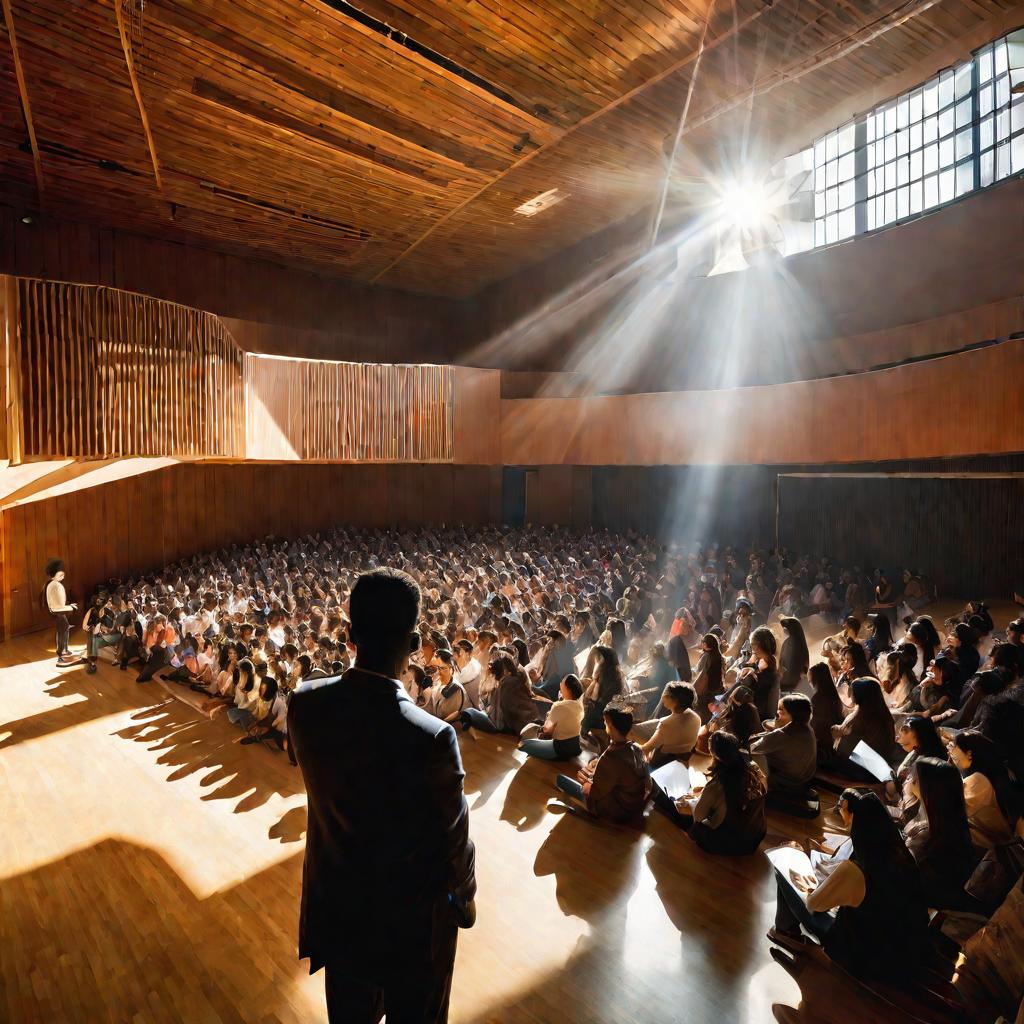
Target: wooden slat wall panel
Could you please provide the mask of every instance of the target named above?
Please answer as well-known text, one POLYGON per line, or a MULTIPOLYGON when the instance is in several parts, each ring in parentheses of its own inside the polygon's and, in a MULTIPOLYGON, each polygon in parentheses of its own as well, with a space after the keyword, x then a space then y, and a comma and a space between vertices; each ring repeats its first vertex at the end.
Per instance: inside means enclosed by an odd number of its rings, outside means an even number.
POLYGON ((858 461, 873 453, 888 459, 913 459, 1024 451, 1024 404, 1019 400, 1024 370, 1024 339, 890 369, 820 380, 719 391, 698 391, 567 399, 502 400, 502 456, 506 465, 810 464, 858 461))
POLYGON ((1024 557, 1015 539, 1019 531, 1019 510, 1024 502, 1024 477, 963 479, 836 476, 779 477, 779 541, 795 550, 826 553, 838 564, 878 565, 888 569, 891 578, 904 567, 919 571, 934 579, 942 593, 1006 598, 1020 583, 1024 557))
POLYGON ((455 422, 453 408, 455 392, 453 370, 450 366, 369 364, 314 360, 293 360, 249 354, 245 358, 246 416, 246 457, 252 459, 293 459, 341 462, 451 462, 454 455, 455 422))
POLYGON ((288 537, 326 529, 338 523, 377 526, 497 521, 500 514, 500 470, 490 466, 410 465, 246 464, 186 463, 47 498, 6 507, 2 514, 3 548, 7 559, 1 597, 11 635, 51 624, 39 604, 45 561, 59 555, 67 562, 72 600, 81 600, 92 586, 111 577, 150 572, 173 560, 273 533, 288 537))
POLYGON ((155 456, 241 456, 243 447, 243 355, 216 316, 158 300, 102 287, 18 279, 25 458, 155 456))

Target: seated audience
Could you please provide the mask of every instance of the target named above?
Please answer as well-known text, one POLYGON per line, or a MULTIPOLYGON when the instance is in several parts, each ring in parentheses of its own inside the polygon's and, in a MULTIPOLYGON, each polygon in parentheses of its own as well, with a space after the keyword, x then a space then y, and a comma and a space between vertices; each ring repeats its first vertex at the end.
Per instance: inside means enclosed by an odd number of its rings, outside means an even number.
POLYGON ((806 677, 809 669, 809 654, 805 635, 799 619, 787 616, 780 619, 780 624, 785 634, 779 655, 780 687, 782 693, 788 693, 797 689, 806 677))
POLYGON ((712 763, 708 771, 708 780, 699 795, 674 802, 659 788, 655 790, 655 804, 686 831, 706 853, 732 855, 748 855, 756 851, 767 832, 765 805, 767 785, 762 771, 731 733, 719 731, 712 736, 710 743, 712 763))
POLYGON ((964 730, 955 734, 947 747, 950 760, 963 776, 963 790, 972 839, 975 845, 982 849, 990 849, 1011 841, 1019 815, 1019 803, 1006 768, 994 743, 979 731, 964 730))
POLYGON ((975 906, 963 890, 979 859, 973 848, 964 799, 964 788, 956 768, 945 760, 931 757, 919 757, 914 763, 909 782, 909 791, 919 802, 918 812, 905 828, 906 843, 919 867, 925 896, 929 906, 936 909, 971 909, 975 906))
POLYGON ((909 716, 897 730, 897 744, 905 755, 896 772, 895 780, 887 785, 885 795, 892 817, 902 826, 908 823, 918 811, 919 799, 910 786, 914 764, 921 756, 946 761, 946 748, 932 720, 919 716, 909 716))
POLYGON ((666 686, 662 701, 669 712, 666 716, 635 724, 629 738, 640 744, 641 750, 653 769, 691 753, 696 742, 701 726, 700 717, 692 710, 696 695, 692 685, 684 682, 670 682, 666 686))
POLYGON ((578 774, 576 780, 561 774, 556 779, 556 787, 583 807, 593 817, 615 823, 636 826, 642 825, 643 815, 652 787, 648 765, 638 745, 627 739, 633 724, 632 714, 629 710, 613 705, 605 708, 603 725, 611 742, 601 755, 588 763, 578 774))
POLYGON ((489 733, 508 733, 519 736, 524 728, 538 718, 529 681, 525 672, 508 653, 501 653, 491 659, 488 669, 489 674, 495 682, 494 686, 481 694, 481 708, 464 707, 459 718, 464 731, 474 728, 489 733))
POLYGON ((766 771, 769 796, 788 798, 803 797, 817 769, 817 744, 811 724, 812 704, 808 698, 800 694, 787 694, 780 699, 775 720, 767 731, 751 738, 750 753, 766 771))
POLYGON ((777 917, 768 939, 798 954, 807 948, 803 932, 822 945, 825 953, 856 977, 905 982, 915 976, 925 961, 928 949, 928 911, 919 870, 894 822, 874 794, 845 790, 839 802, 850 822, 851 856, 838 864, 820 884, 816 878, 784 878, 777 872, 777 917))
POLYGON ((710 703, 723 690, 724 670, 724 661, 719 644, 719 638, 713 633, 707 633, 702 637, 699 658, 692 680, 696 695, 695 708, 703 723, 707 723, 711 716, 710 703))
POLYGON ((568 673, 560 682, 560 699, 551 704, 543 725, 532 723, 522 729, 519 749, 532 756, 547 760, 566 760, 579 755, 581 751, 580 735, 584 712, 582 703, 583 687, 577 676, 568 673))
POLYGON ((848 778, 875 783, 875 778, 863 768, 849 759, 859 742, 863 741, 884 759, 891 762, 895 760, 895 725, 878 681, 872 678, 861 678, 853 681, 850 690, 854 707, 841 724, 832 728, 833 752, 825 763, 829 769, 848 778))
POLYGON ((846 717, 847 711, 836 689, 831 670, 827 662, 818 662, 809 669, 809 679, 812 691, 810 699, 812 708, 811 725, 816 741, 816 758, 820 764, 828 760, 833 750, 832 728, 841 724, 846 717))

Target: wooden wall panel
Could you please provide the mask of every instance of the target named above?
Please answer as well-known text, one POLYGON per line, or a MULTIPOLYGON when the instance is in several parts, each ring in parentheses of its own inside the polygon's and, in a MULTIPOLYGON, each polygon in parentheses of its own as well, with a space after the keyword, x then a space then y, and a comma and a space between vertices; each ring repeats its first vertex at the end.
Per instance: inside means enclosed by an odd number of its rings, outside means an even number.
POLYGON ((509 465, 597 465, 841 463, 863 460, 867 454, 891 460, 1024 451, 1024 404, 1019 400, 1024 379, 1024 339, 890 369, 835 378, 725 391, 702 391, 565 399, 504 400, 502 413, 503 459, 509 465))
POLYGON ((929 575, 945 594, 1007 599, 1024 577, 1024 550, 1019 543, 1019 511, 1024 504, 1024 476, 958 478, 827 475, 819 476, 779 476, 778 526, 780 542, 798 551, 827 553, 837 563, 884 567, 894 580, 904 567, 929 575))
POLYGON ((268 535, 295 536, 324 529, 338 523, 368 526, 490 521, 490 509, 500 506, 500 479, 489 466, 403 465, 243 464, 182 464, 43 499, 8 506, 2 513, 3 547, 7 557, 2 599, 10 635, 47 626, 50 620, 39 604, 46 559, 60 556, 67 562, 71 599, 81 601, 95 584, 113 577, 152 572, 172 560, 268 535), (497 479, 498 495, 491 493, 497 479))
POLYGON ((501 463, 501 371, 454 366, 451 370, 453 382, 454 438, 453 460, 457 463, 484 465, 501 463))

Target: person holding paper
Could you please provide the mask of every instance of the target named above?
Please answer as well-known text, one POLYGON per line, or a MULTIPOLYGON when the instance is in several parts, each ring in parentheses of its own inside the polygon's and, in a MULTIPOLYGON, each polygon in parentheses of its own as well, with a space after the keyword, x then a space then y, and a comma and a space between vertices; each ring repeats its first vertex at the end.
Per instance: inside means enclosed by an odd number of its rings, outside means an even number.
POLYGON ((869 677, 854 679, 850 689, 855 709, 844 719, 843 724, 833 727, 832 733, 834 744, 833 754, 825 764, 828 768, 848 778, 860 781, 873 782, 877 781, 870 773, 852 761, 850 757, 859 742, 863 741, 884 759, 889 762, 895 753, 895 725, 878 681, 869 677))
POLYGON ((765 812, 766 781, 762 770, 741 747, 738 738, 728 732, 718 731, 711 736, 710 745, 713 761, 708 773, 708 781, 700 793, 673 801, 659 788, 654 793, 655 805, 686 831, 705 852, 729 855, 749 855, 756 851, 767 831, 765 812))
POLYGON ((826 954, 857 977, 905 981, 924 960, 928 947, 928 913, 919 870, 889 814, 874 794, 843 793, 851 816, 852 853, 849 859, 838 864, 820 884, 814 874, 791 871, 788 878, 777 870, 778 893, 775 925, 768 933, 769 940, 798 955, 810 950, 801 928, 821 944, 826 954))

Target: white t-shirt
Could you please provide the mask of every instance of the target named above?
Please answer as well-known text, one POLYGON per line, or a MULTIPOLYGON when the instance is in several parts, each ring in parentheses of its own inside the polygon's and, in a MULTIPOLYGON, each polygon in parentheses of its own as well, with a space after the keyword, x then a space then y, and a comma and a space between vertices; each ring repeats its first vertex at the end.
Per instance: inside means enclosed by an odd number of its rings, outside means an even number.
POLYGON ((694 748, 701 725, 700 716, 690 708, 680 713, 674 713, 659 719, 651 741, 655 747, 667 754, 689 753, 694 748))
POLYGON ((552 727, 551 738, 555 740, 571 739, 579 736, 584 715, 584 708, 581 700, 559 700, 552 705, 548 713, 545 724, 552 727))

